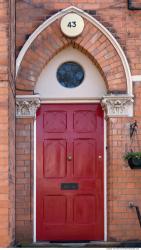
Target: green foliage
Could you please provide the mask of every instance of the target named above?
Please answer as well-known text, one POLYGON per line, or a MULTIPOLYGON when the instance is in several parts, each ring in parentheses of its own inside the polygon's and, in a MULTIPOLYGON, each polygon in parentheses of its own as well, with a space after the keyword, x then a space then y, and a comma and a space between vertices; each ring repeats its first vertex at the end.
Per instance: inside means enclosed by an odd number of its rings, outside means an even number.
POLYGON ((131 158, 134 158, 141 159, 141 152, 127 152, 124 157, 125 160, 127 160, 131 158))

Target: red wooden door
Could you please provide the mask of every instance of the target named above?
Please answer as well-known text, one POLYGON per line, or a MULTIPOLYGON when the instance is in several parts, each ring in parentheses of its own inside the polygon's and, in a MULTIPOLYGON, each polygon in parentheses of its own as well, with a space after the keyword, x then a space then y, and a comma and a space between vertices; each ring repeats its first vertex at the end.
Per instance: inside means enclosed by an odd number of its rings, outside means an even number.
POLYGON ((48 104, 40 107, 37 113, 37 202, 36 206, 37 210, 37 240, 61 241, 86 240, 104 240, 104 222, 103 171, 103 113, 100 104, 56 104, 52 105, 48 104))

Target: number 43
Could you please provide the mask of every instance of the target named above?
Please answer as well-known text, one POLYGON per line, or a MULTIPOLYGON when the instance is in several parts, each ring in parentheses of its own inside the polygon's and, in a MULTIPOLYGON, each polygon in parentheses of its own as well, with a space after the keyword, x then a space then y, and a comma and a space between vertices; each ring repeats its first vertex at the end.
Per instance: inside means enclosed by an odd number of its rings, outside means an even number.
POLYGON ((68 22, 68 23, 67 27, 72 28, 72 27, 76 27, 76 21, 72 21, 68 22))

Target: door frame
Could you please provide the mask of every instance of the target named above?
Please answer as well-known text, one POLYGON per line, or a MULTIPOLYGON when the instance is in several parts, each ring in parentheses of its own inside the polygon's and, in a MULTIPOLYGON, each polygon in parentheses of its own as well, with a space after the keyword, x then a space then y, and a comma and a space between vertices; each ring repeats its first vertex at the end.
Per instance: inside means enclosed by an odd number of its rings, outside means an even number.
MULTIPOLYGON (((105 243, 107 240, 107 154, 106 150, 107 146, 107 124, 106 120, 105 111, 103 111, 104 113, 104 239, 105 243)), ((35 114, 34 123, 34 160, 33 169, 34 167, 33 174, 33 241, 34 243, 38 242, 36 240, 36 167, 37 169, 36 162, 36 121, 36 116, 35 114)), ((52 100, 41 100, 41 105, 44 104, 72 104, 83 103, 81 104, 88 103, 100 103, 100 100, 98 99, 82 99, 84 100, 78 99, 74 100, 64 99, 56 100, 50 99, 52 100)))

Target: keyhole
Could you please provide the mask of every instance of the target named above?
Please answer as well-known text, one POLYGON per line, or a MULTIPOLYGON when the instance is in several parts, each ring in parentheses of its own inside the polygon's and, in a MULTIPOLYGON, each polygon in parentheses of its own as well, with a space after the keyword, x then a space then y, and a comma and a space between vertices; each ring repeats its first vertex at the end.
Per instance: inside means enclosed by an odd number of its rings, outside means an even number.
POLYGON ((67 156, 68 161, 71 161, 72 160, 72 156, 70 155, 67 156))

